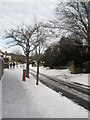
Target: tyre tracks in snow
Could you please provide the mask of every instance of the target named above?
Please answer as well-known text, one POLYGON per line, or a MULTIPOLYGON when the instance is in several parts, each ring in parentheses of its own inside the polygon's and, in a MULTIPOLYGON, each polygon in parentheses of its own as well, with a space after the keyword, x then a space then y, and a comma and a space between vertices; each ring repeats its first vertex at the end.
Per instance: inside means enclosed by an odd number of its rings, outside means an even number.
MULTIPOLYGON (((57 78, 53 77, 40 73, 39 74, 39 80, 44 84, 50 88, 57 92, 63 96, 65 96, 73 101, 78 104, 87 109, 90 111, 90 86, 84 85, 79 83, 71 82, 73 81, 68 81, 68 82, 57 78)), ((36 71, 31 69, 30 70, 30 74, 32 74, 35 78, 36 76, 36 71)))

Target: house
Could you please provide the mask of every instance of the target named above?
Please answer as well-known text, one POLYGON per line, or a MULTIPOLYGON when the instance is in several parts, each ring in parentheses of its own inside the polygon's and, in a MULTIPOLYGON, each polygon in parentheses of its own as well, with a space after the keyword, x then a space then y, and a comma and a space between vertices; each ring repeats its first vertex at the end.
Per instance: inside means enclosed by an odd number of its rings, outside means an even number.
POLYGON ((7 58, 9 62, 13 60, 12 59, 11 55, 8 54, 7 51, 5 51, 3 59, 4 57, 4 59, 7 58))
POLYGON ((0 57, 3 57, 4 54, 0 48, 0 57))
POLYGON ((3 53, 1 49, 0 52, 0 81, 1 79, 1 78, 3 74, 3 53))

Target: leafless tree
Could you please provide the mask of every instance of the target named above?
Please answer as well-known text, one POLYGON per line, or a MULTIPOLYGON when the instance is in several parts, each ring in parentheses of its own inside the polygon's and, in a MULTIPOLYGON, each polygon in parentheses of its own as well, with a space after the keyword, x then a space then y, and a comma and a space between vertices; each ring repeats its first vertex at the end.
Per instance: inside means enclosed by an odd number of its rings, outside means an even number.
POLYGON ((17 55, 22 55, 22 51, 20 49, 16 49, 11 52, 15 53, 17 55))
POLYGON ((48 32, 44 26, 44 24, 43 23, 40 23, 36 25, 40 27, 37 27, 36 36, 36 40, 38 41, 38 45, 35 50, 35 59, 37 63, 37 70, 36 81, 36 85, 40 84, 39 83, 39 68, 41 60, 42 55, 44 51, 47 46, 48 36, 49 38, 48 32))
POLYGON ((15 29, 11 29, 8 31, 6 31, 5 36, 5 38, 13 38, 8 40, 10 40, 10 41, 6 43, 10 46, 8 47, 17 46, 15 45, 19 46, 17 45, 21 46, 25 54, 26 58, 26 74, 28 78, 29 76, 29 56, 30 52, 34 50, 37 46, 38 45, 38 41, 35 39, 36 33, 36 31, 39 26, 35 25, 37 24, 35 22, 34 25, 30 26, 32 25, 27 25, 29 26, 25 25, 19 26, 19 27, 15 29))
POLYGON ((59 33, 62 32, 61 34, 64 33, 68 35, 73 34, 73 37, 76 38, 80 39, 85 42, 90 46, 90 2, 61 2, 59 1, 57 5, 56 11, 57 19, 53 21, 50 21, 53 28, 59 30, 59 33))

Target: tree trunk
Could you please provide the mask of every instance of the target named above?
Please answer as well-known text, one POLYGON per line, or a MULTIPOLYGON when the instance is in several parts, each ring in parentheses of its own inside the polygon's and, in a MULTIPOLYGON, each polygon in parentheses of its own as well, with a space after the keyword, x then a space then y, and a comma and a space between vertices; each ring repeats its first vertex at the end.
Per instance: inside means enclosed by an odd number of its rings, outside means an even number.
POLYGON ((37 74, 36 78, 37 76, 36 81, 36 85, 40 84, 38 83, 39 81, 39 62, 37 62, 37 74))
POLYGON ((29 77, 29 51, 26 56, 26 77, 30 78, 29 77))

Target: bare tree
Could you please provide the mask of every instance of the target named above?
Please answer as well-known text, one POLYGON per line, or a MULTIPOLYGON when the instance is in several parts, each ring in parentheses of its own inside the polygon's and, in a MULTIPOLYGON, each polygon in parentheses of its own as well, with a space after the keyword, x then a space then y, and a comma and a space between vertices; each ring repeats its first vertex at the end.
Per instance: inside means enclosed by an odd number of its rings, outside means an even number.
POLYGON ((18 45, 21 46, 25 54, 26 58, 26 74, 28 78, 29 76, 29 56, 30 52, 34 50, 37 46, 38 45, 38 41, 35 39, 37 27, 38 27, 36 24, 35 22, 34 25, 30 26, 32 25, 27 25, 29 26, 25 25, 19 26, 19 27, 15 29, 11 29, 5 33, 5 38, 13 38, 8 40, 11 40, 8 42, 7 43, 9 46, 10 47, 18 45))
POLYGON ((19 49, 16 50, 12 52, 15 53, 17 55, 22 55, 22 51, 19 49))
POLYGON ((49 37, 48 33, 45 28, 43 23, 41 23, 37 24, 38 28, 37 26, 36 37, 37 42, 38 40, 38 45, 35 50, 35 59, 37 63, 37 70, 36 81, 36 85, 40 84, 39 83, 39 68, 41 60, 42 55, 44 51, 47 46, 47 38, 49 37))
POLYGON ((87 42, 87 43, 90 47, 90 11, 89 6, 90 8, 90 3, 88 2, 61 2, 59 1, 57 5, 56 11, 57 19, 53 21, 50 21, 53 26, 53 28, 57 29, 56 28, 59 30, 59 34, 61 32, 66 34, 67 32, 67 35, 73 34, 73 37, 77 39, 77 38, 83 40, 81 41, 87 42))

